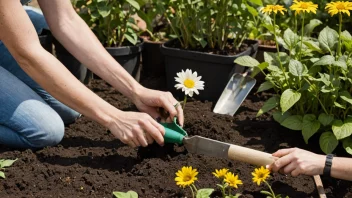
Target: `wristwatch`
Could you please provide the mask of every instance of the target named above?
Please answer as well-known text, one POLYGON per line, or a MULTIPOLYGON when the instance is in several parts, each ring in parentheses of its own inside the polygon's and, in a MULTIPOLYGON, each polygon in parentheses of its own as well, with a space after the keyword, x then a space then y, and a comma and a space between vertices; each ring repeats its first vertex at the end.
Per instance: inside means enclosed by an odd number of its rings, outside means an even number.
POLYGON ((331 170, 332 162, 334 155, 332 154, 328 154, 326 157, 325 166, 323 171, 323 175, 326 176, 331 176, 331 170))

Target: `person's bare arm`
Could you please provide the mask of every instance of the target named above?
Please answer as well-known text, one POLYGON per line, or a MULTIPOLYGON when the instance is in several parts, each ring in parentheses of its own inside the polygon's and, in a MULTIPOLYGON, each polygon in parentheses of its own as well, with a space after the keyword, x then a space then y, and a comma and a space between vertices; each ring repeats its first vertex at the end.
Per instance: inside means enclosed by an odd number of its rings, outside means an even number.
POLYGON ((146 89, 137 82, 134 79, 105 49, 85 22, 78 15, 73 8, 69 0, 38 0, 39 4, 43 12, 49 26, 53 34, 68 51, 91 70, 133 101, 140 110, 148 113, 155 118, 159 116, 155 108, 151 108, 151 106, 158 107, 162 107, 170 113, 170 117, 178 116, 180 123, 183 124, 183 112, 181 107, 176 109, 172 106, 178 102, 171 94, 163 92, 146 89))
POLYGON ((132 146, 146 146, 148 137, 145 137, 144 130, 150 134, 156 140, 161 144, 163 143, 163 137, 164 129, 154 120, 146 114, 120 111, 100 98, 83 85, 51 54, 44 50, 40 43, 36 32, 28 16, 19 1, 0 0, 0 38, 24 71, 53 96, 60 101, 88 117, 98 122, 111 130, 114 135, 124 142, 132 146))
MULTIPOLYGON (((323 174, 325 164, 326 156, 316 154, 311 152, 296 148, 292 148, 288 149, 283 149, 279 150, 272 155, 280 158, 268 167, 268 168, 275 172, 279 171, 286 174, 290 174, 293 176, 297 176, 302 174, 311 176, 323 174)), ((331 177, 352 181, 352 158, 348 158, 334 157, 333 160, 331 170, 331 177)))

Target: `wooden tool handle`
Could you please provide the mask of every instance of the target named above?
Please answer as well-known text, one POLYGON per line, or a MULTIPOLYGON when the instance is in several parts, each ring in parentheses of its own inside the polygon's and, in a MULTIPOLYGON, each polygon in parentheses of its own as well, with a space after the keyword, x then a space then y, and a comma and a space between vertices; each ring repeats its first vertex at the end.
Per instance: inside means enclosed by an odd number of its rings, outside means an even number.
POLYGON ((232 160, 235 160, 251 164, 253 165, 262 166, 270 165, 271 164, 279 158, 275 157, 268 153, 248 148, 235 145, 231 145, 228 152, 228 158, 232 160))

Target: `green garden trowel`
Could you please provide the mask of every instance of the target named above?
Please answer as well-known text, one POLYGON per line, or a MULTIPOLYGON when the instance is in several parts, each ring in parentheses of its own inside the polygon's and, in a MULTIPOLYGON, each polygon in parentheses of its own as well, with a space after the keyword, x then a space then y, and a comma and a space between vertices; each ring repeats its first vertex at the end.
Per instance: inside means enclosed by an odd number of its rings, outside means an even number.
POLYGON ((228 158, 228 159, 240 161, 254 165, 263 166, 271 164, 277 159, 270 154, 252 149, 235 145, 222 142, 198 136, 189 137, 186 131, 182 127, 177 124, 176 117, 172 123, 161 123, 165 129, 165 134, 164 139, 165 143, 171 143, 184 144, 188 152, 198 154, 222 158, 228 158))

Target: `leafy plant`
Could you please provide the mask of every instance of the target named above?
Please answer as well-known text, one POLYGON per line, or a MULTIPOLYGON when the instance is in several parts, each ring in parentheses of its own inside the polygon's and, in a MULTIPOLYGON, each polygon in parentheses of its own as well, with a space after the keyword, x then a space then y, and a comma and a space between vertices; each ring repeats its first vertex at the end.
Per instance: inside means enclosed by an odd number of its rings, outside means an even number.
POLYGON ((17 159, 13 160, 10 160, 0 159, 0 177, 5 179, 5 173, 2 171, 5 171, 5 168, 12 166, 12 165, 16 160, 17 162, 17 159))
POLYGON ((266 81, 259 88, 258 92, 273 89, 276 94, 267 101, 265 103, 258 113, 258 116, 269 111, 274 109, 273 118, 283 126, 293 130, 301 131, 306 144, 312 136, 317 133, 321 133, 320 138, 320 147, 324 153, 332 153, 338 144, 338 141, 342 141, 344 147, 348 153, 352 154, 351 150, 352 146, 352 121, 351 117, 352 113, 352 88, 352 58, 352 36, 348 31, 341 32, 342 22, 342 14, 340 11, 340 27, 338 32, 326 26, 319 34, 317 39, 305 36, 303 23, 300 36, 289 28, 284 31, 282 38, 279 36, 275 36, 277 43, 281 43, 290 54, 284 52, 272 53, 265 53, 265 62, 260 64, 259 62, 249 56, 236 59, 236 63, 250 67, 254 67, 263 72, 266 77, 266 81))
POLYGON ((115 46, 122 46, 126 40, 134 45, 138 42, 138 38, 137 34, 135 30, 135 20, 133 17, 140 8, 140 6, 138 2, 134 0, 121 0, 117 1, 111 0, 74 0, 73 4, 79 14, 86 23, 90 26, 92 30, 96 35, 102 43, 108 47, 115 46))
POLYGON ((262 5, 262 0, 216 0, 212 1, 190 0, 178 0, 180 1, 170 0, 170 7, 175 11, 172 18, 168 17, 169 22, 180 43, 182 48, 189 49, 205 48, 221 50, 222 51, 230 44, 234 49, 238 51, 244 40, 248 35, 250 31, 247 27, 247 22, 253 19, 249 16, 257 15, 258 13, 253 7, 248 4, 248 2, 258 5, 262 5))
POLYGON ((137 12, 140 17, 145 21, 147 25, 147 29, 142 34, 147 36, 151 37, 149 39, 153 41, 164 41, 171 37, 171 30, 169 24, 167 23, 166 16, 167 15, 172 16, 167 12, 171 12, 170 9, 164 9, 168 7, 168 1, 158 0, 147 0, 140 10, 138 11, 137 12))
POLYGON ((135 192, 134 191, 122 192, 114 191, 116 192, 113 192, 114 197, 119 198, 138 198, 138 194, 135 192))

